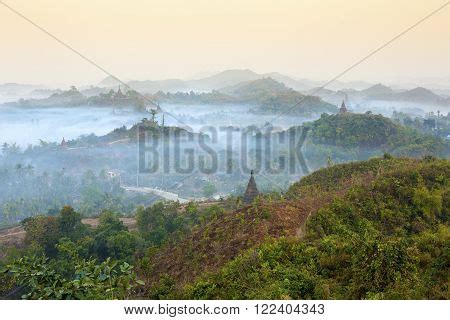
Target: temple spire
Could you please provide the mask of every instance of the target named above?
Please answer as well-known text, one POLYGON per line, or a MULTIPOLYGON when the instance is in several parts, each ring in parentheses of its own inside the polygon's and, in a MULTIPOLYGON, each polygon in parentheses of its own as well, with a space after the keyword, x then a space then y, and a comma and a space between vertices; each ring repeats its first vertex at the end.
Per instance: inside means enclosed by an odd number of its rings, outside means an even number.
POLYGON ((61 142, 60 145, 61 148, 66 148, 67 147, 67 143, 64 137, 63 137, 61 142))
POLYGON ((116 96, 116 98, 124 98, 125 96, 122 91, 121 88, 120 84, 118 88, 118 90, 116 96))
POLYGON ((343 100, 341 106, 339 110, 339 113, 347 113, 348 111, 347 106, 346 108, 345 100, 343 100))
POLYGON ((254 177, 254 172, 255 171, 251 170, 251 174, 247 187, 246 191, 244 195, 244 199, 243 199, 245 204, 251 204, 255 198, 259 195, 259 191, 258 191, 256 183, 254 177))

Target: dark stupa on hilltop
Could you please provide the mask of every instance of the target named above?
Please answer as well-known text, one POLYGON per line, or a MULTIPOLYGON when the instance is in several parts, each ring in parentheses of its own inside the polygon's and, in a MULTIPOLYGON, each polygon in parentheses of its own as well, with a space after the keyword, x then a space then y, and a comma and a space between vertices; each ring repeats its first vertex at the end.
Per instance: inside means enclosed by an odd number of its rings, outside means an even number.
POLYGON ((253 202, 253 201, 259 194, 256 183, 254 177, 254 173, 252 169, 251 174, 251 176, 249 181, 248 184, 246 191, 244 195, 244 199, 243 200, 245 204, 249 204, 253 202))
POLYGON ((345 103, 345 100, 343 100, 341 106, 339 110, 339 113, 348 113, 348 111, 347 107, 345 103))

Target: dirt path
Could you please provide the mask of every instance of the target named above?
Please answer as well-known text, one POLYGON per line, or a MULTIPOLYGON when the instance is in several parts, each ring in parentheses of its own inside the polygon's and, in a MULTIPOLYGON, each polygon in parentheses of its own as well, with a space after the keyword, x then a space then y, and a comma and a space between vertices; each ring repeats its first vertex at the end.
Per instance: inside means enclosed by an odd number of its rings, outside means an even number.
POLYGON ((15 226, 17 227, 7 228, 9 229, 0 230, 0 246, 4 246, 8 247, 15 246, 20 246, 25 238, 26 233, 22 226, 15 226))

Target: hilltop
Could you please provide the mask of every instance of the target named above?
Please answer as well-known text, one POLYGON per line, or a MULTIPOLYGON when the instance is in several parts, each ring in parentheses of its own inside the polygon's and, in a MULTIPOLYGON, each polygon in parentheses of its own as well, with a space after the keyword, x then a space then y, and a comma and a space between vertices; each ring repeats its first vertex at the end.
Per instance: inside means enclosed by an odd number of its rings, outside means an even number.
POLYGON ((321 118, 309 124, 311 131, 310 136, 313 143, 319 145, 340 147, 348 149, 356 148, 367 151, 389 152, 399 156, 416 157, 422 157, 426 155, 433 155, 447 157, 450 152, 449 144, 438 137, 421 133, 411 128, 405 127, 381 115, 373 114, 369 112, 364 114, 348 113, 331 115, 323 114, 321 118))
POLYGON ((251 81, 247 81, 239 83, 236 85, 220 89, 218 90, 222 92, 233 96, 238 97, 243 100, 248 100, 252 101, 256 99, 258 100, 262 100, 270 96, 287 92, 291 90, 286 85, 271 78, 264 78, 251 81))
POLYGON ((444 98, 428 89, 421 87, 417 87, 413 89, 409 90, 405 90, 395 91, 389 87, 385 86, 380 83, 365 90, 360 91, 359 94, 366 100, 396 101, 431 104, 446 105, 447 103, 444 98))
POLYGON ((347 113, 345 114, 327 115, 325 114, 319 119, 312 123, 312 137, 313 143, 347 147, 359 147, 370 148, 383 146, 387 144, 391 138, 400 133, 401 127, 385 117, 369 113, 363 114, 347 113))
POLYGON ((389 87, 380 83, 363 90, 359 92, 366 97, 369 98, 375 99, 384 95, 389 95, 394 93, 394 90, 389 87))
POLYGON ((448 101, 447 101, 442 97, 436 94, 430 90, 422 87, 418 87, 404 92, 401 92, 394 96, 393 99, 418 103, 426 103, 448 105, 448 101))
POLYGON ((251 112, 258 114, 276 114, 285 113, 289 115, 296 115, 319 114, 325 112, 333 113, 337 112, 337 107, 324 101, 318 97, 304 95, 271 78, 264 78, 242 82, 216 90, 210 92, 196 93, 192 91, 188 93, 184 92, 171 93, 169 92, 165 93, 160 91, 150 97, 160 103, 195 104, 208 104, 212 105, 235 104, 243 104, 252 106, 251 112))
POLYGON ((242 83, 234 86, 221 89, 220 91, 231 95, 240 101, 248 104, 255 105, 252 111, 258 114, 276 114, 285 113, 291 115, 301 115, 310 113, 337 112, 337 107, 326 102, 317 97, 304 95, 271 78, 264 78, 256 80, 242 83))
POLYGON ((196 227, 185 237, 164 247, 152 256, 147 291, 144 295, 151 298, 224 299, 348 299, 383 298, 449 298, 444 284, 449 280, 444 268, 445 248, 449 243, 448 223, 450 162, 443 160, 418 160, 386 158, 340 165, 317 171, 292 186, 284 198, 262 197, 251 206, 224 213, 196 227))

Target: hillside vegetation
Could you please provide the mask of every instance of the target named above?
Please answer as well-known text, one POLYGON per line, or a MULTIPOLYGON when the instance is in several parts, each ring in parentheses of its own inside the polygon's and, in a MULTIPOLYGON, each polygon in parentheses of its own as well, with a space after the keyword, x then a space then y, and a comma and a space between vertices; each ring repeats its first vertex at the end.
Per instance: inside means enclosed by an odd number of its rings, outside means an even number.
POLYGON ((81 215, 68 206, 52 217, 38 216, 22 222, 26 232, 24 248, 9 250, 0 265, 0 296, 53 299, 70 298, 237 299, 449 299, 450 231, 449 227, 450 201, 450 161, 428 157, 421 160, 386 157, 367 161, 342 164, 319 170, 295 183, 285 195, 267 194, 258 198, 250 205, 242 205, 239 198, 230 198, 214 204, 195 204, 159 203, 147 208, 139 207, 136 216, 136 229, 129 231, 113 212, 103 212, 96 226, 90 227, 82 224, 81 215))
POLYGON ((209 92, 204 93, 186 92, 169 93, 157 92, 151 98, 162 103, 199 104, 209 104, 213 105, 228 104, 244 104, 252 107, 251 112, 259 114, 274 114, 285 113, 291 115, 302 115, 319 114, 325 112, 333 113, 337 112, 337 107, 324 101, 318 97, 304 95, 271 78, 256 79, 258 80, 247 81, 209 92))
POLYGON ((297 91, 287 87, 285 85, 270 78, 266 78, 240 84, 232 88, 224 89, 240 100, 257 106, 252 111, 258 114, 269 114, 274 113, 276 114, 283 113, 291 115, 318 114, 326 112, 333 113, 337 112, 337 107, 322 100, 321 98, 313 96, 307 96, 297 91))
POLYGON ((313 143, 317 145, 323 145, 340 147, 348 149, 358 149, 366 151, 375 150, 391 153, 397 156, 410 157, 422 157, 426 155, 433 155, 447 157, 450 152, 449 144, 441 139, 431 135, 426 135, 413 129, 402 126, 381 115, 369 113, 362 114, 348 113, 331 115, 323 114, 321 118, 308 125, 312 128, 310 136, 313 143))
POLYGON ((157 253, 151 270, 152 278, 160 274, 156 285, 150 286, 146 294, 153 298, 223 299, 358 299, 387 298, 391 299, 448 298, 450 233, 448 226, 450 195, 448 180, 450 176, 450 163, 445 160, 374 159, 366 162, 341 165, 316 172, 292 186, 284 199, 275 200, 268 197, 261 199, 250 207, 218 217, 194 230, 189 236, 157 253))

